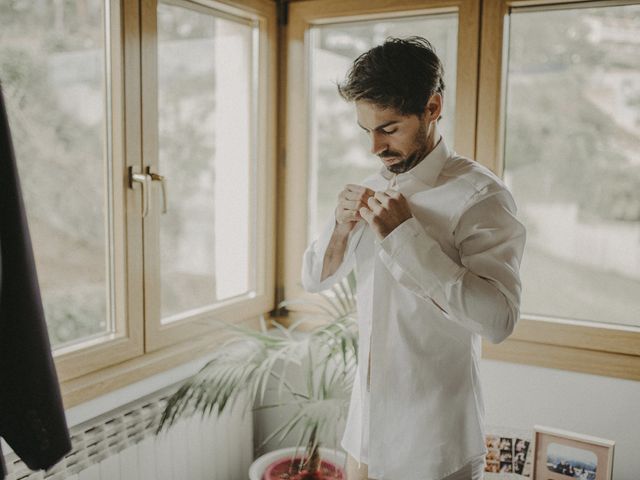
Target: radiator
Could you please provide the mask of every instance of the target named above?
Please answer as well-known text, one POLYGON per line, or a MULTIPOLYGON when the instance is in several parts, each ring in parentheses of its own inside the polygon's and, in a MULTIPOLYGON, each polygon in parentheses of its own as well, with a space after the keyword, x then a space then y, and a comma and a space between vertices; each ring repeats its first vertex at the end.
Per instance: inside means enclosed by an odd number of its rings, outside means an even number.
POLYGON ((218 418, 215 411, 212 416, 202 418, 200 414, 181 420, 170 429, 156 436, 154 428, 169 394, 175 390, 174 386, 126 405, 116 410, 95 418, 71 429, 72 451, 56 465, 47 471, 31 472, 13 452, 5 456, 8 472, 7 480, 212 480, 247 480, 249 467, 253 459, 253 417, 250 408, 242 419, 242 405, 239 401, 231 412, 226 412, 218 418))

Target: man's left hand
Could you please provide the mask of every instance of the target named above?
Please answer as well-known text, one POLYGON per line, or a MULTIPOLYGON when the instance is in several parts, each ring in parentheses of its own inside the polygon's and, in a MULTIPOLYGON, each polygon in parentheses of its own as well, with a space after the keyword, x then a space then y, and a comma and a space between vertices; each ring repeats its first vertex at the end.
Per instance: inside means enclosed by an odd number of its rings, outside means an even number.
POLYGON ((377 191, 374 196, 370 197, 367 202, 368 208, 362 206, 359 211, 362 218, 366 221, 376 234, 381 241, 397 227, 412 216, 407 200, 401 193, 390 189, 385 191, 377 191))

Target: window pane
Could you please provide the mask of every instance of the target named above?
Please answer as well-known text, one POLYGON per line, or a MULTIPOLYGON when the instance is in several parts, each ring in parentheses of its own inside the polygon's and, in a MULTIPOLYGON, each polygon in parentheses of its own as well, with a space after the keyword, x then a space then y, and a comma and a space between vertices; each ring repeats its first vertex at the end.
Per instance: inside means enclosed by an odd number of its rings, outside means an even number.
POLYGON ((458 21, 457 14, 443 14, 396 19, 330 24, 311 28, 310 122, 309 127, 310 140, 309 199, 309 215, 308 236, 313 238, 335 208, 337 196, 346 183, 357 183, 380 168, 380 160, 369 152, 368 136, 357 126, 355 107, 352 103, 346 103, 337 92, 336 83, 343 81, 353 61, 362 53, 383 42, 387 36, 405 37, 412 35, 421 35, 431 42, 444 65, 446 86, 443 117, 439 128, 450 146, 454 144, 454 123, 456 80, 457 34, 458 21))
POLYGON ((111 269, 108 248, 107 165, 105 146, 107 141, 106 102, 105 8, 101 0, 89 0, 82 2, 2 2, 0 9, 0 78, 3 82, 23 193, 25 200, 43 301, 52 346, 57 347, 112 330, 109 281, 111 269))
POLYGON ((256 285, 254 225, 254 155, 252 101, 254 93, 252 74, 254 28, 248 24, 177 6, 159 4, 158 9, 158 64, 159 158, 160 172, 168 178, 169 210, 161 218, 160 246, 161 250, 161 314, 164 322, 175 320, 194 310, 210 307, 220 301, 240 295, 252 295, 256 285))
POLYGON ((527 226, 528 240, 521 268, 523 286, 522 313, 634 325, 640 325, 640 153, 640 58, 637 54, 640 6, 632 6, 511 13, 505 143, 505 180, 512 190, 519 208, 519 216, 527 226))

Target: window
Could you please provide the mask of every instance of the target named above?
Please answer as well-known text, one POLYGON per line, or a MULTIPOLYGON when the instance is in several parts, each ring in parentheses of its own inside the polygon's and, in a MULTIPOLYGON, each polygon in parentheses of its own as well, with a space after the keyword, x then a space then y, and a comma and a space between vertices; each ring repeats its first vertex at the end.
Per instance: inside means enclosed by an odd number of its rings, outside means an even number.
POLYGON ((640 63, 633 54, 639 22, 640 5, 514 12, 510 15, 507 74, 504 156, 504 176, 515 197, 521 218, 528 230, 528 243, 521 270, 523 285, 522 311, 527 314, 640 326, 640 167, 640 138, 640 63))
POLYGON ((142 351, 142 338, 135 329, 128 330, 124 313, 127 282, 124 258, 125 240, 123 235, 126 212, 122 209, 123 185, 117 181, 123 171, 121 120, 118 105, 122 98, 122 85, 118 78, 121 41, 110 32, 121 28, 118 4, 92 0, 81 4, 51 3, 43 6, 26 2, 3 6, 0 48, 0 68, 29 221, 48 329, 58 362, 59 377, 66 379, 133 357, 142 351), (91 361, 86 355, 91 350, 91 361))
POLYGON ((2 71, 7 72, 6 85, 19 165, 30 224, 33 232, 37 265, 50 338, 55 349, 114 331, 112 296, 113 257, 107 247, 112 241, 113 212, 109 200, 113 193, 113 184, 108 180, 113 160, 105 148, 109 136, 106 75, 108 47, 104 35, 105 16, 104 7, 100 2, 88 2, 86 12, 49 4, 41 14, 35 6, 14 10, 10 23, 2 28, 2 71), (53 18, 53 29, 48 29, 49 18, 53 18), (70 98, 82 99, 78 103, 70 102, 70 98))
POLYGON ((542 2, 505 1, 492 3, 484 13, 484 35, 481 48, 488 52, 481 66, 477 159, 502 174, 514 194, 521 219, 528 229, 528 240, 521 267, 523 288, 520 323, 513 336, 501 345, 484 345, 486 357, 629 378, 640 378, 640 305, 637 294, 640 290, 640 247, 637 241, 640 230, 640 177, 638 173, 639 121, 637 99, 640 92, 640 65, 636 60, 639 5, 628 2, 570 2, 552 6, 542 2))
POLYGON ((212 328, 212 320, 246 319, 268 311, 273 307, 273 280, 266 275, 273 250, 268 241, 266 220, 272 218, 274 207, 270 207, 266 157, 262 141, 268 133, 262 116, 266 110, 266 100, 259 97, 260 89, 265 87, 265 66, 260 64, 260 19, 185 1, 172 1, 146 5, 142 17, 156 20, 144 23, 143 38, 152 39, 143 50, 143 161, 157 180, 152 187, 153 205, 168 207, 150 210, 145 220, 145 272, 148 291, 146 298, 146 347, 153 350, 175 343, 176 339, 194 337, 212 328))
POLYGON ((356 121, 354 107, 340 99, 335 88, 356 56, 388 36, 423 35, 432 41, 445 66, 447 90, 441 128, 457 152, 476 159, 503 177, 513 192, 529 236, 521 269, 523 282, 522 317, 513 335, 500 345, 484 344, 485 357, 640 380, 640 260, 639 133, 640 64, 635 59, 640 1, 524 0, 370 0, 365 2, 292 1, 277 52, 276 3, 270 0, 90 0, 36 5, 26 1, 0 5, 0 78, 4 85, 49 328, 67 407, 191 358, 216 344, 222 338, 215 321, 249 322, 272 309, 278 299, 299 297, 301 257, 308 241, 332 211, 336 195, 345 182, 357 182, 378 166, 356 121), (275 210, 279 213, 277 245, 275 210))
POLYGON ((472 156, 475 136, 475 116, 479 18, 479 3, 474 1, 416 2, 412 1, 396 2, 391 5, 381 1, 372 1, 363 6, 329 4, 321 1, 292 2, 289 16, 287 61, 289 66, 287 80, 287 100, 285 204, 283 208, 287 220, 286 233, 279 247, 284 264, 282 281, 286 297, 291 298, 304 295, 299 282, 302 255, 306 246, 333 212, 337 195, 347 182, 357 183, 379 168, 379 160, 368 153, 368 140, 357 125, 354 106, 341 100, 335 83, 343 81, 350 65, 357 56, 390 36, 423 35, 432 42, 445 67, 445 106, 440 128, 458 152, 472 156))
POLYGON ((0 6, 0 78, 3 82, 51 341, 67 407, 186 360, 215 346, 222 337, 214 320, 231 322, 250 321, 273 308, 275 177, 275 4, 239 0, 232 5, 208 0, 149 1, 89 0, 82 2, 12 2, 0 6))
MULTIPOLYGON (((640 2, 611 2, 506 0, 475 2, 395 2, 392 7, 371 0, 364 8, 311 0, 291 3, 287 49, 287 99, 285 205, 280 207, 287 222, 279 250, 284 266, 279 280, 288 298, 304 295, 299 285, 302 252, 331 212, 341 184, 362 179, 377 164, 367 161, 368 146, 359 143, 354 111, 338 97, 334 83, 341 81, 356 55, 394 33, 423 35, 434 42, 449 74, 454 73, 455 122, 445 134, 455 136, 455 151, 476 159, 504 178, 516 198, 520 217, 528 229, 528 241, 521 268, 523 287, 521 319, 513 335, 499 346, 484 342, 484 357, 640 380, 640 331, 638 222, 640 213, 638 165, 638 65, 635 53, 640 2)), ((451 105, 452 91, 445 92, 445 104, 451 105)))
POLYGON ((310 27, 309 53, 310 57, 309 104, 310 165, 308 179, 308 238, 314 238, 328 218, 333 214, 337 195, 346 183, 357 183, 379 169, 380 161, 369 153, 368 138, 357 125, 353 105, 345 102, 337 93, 336 82, 342 81, 354 58, 383 41, 388 36, 402 37, 422 33, 427 36, 444 64, 445 78, 445 94, 444 111, 439 126, 447 141, 454 145, 454 127, 456 82, 458 21, 457 13, 444 13, 402 18, 326 24, 310 27))

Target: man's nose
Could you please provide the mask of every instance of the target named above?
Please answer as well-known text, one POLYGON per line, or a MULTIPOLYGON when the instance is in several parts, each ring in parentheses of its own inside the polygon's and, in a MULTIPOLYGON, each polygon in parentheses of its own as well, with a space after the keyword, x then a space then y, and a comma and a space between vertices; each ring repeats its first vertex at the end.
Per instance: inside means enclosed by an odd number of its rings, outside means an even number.
POLYGON ((375 132, 371 134, 371 154, 377 155, 382 152, 386 150, 388 147, 387 143, 382 135, 375 132))

